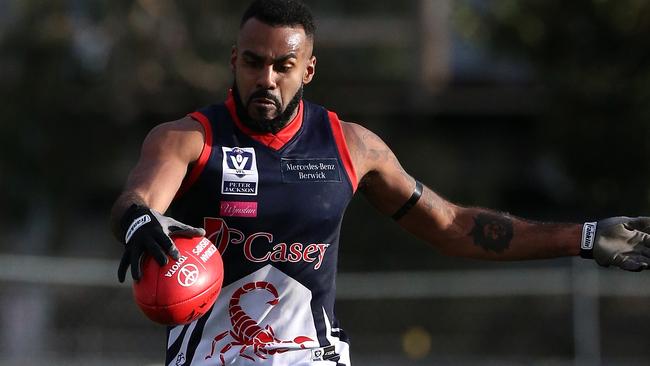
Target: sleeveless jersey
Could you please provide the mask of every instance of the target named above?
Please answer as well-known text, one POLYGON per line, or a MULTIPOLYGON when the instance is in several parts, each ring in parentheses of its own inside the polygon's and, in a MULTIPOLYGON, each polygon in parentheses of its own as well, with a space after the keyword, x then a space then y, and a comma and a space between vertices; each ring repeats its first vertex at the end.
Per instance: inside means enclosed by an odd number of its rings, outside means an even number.
POLYGON ((225 103, 209 106, 189 115, 202 124, 205 132, 205 142, 202 154, 189 172, 172 205, 171 213, 174 218, 191 225, 205 228, 209 239, 217 246, 224 263, 223 287, 215 304, 204 316, 187 325, 168 328, 166 365, 349 365, 348 339, 339 326, 334 314, 336 268, 340 228, 344 212, 356 188, 356 178, 338 118, 334 113, 306 101, 300 103, 297 115, 279 134, 259 134, 245 127, 237 117, 231 93, 225 103))

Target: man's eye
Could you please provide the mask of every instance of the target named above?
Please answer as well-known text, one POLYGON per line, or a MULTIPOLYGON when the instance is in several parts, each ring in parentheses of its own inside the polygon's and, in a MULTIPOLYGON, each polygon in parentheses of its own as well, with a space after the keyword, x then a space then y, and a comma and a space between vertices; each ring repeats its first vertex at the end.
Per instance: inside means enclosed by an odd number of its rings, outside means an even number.
POLYGON ((286 72, 290 70, 292 66, 293 65, 278 65, 275 67, 276 71, 281 72, 286 72))
POLYGON ((244 59, 244 64, 251 67, 259 67, 261 64, 261 62, 257 60, 251 59, 244 59))

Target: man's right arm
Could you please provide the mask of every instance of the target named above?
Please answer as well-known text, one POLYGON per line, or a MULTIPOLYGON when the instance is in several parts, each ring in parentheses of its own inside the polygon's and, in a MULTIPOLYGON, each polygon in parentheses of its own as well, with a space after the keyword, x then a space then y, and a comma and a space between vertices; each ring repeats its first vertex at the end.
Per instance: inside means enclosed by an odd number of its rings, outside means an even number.
POLYGON ((201 235, 202 230, 190 227, 162 215, 168 208, 186 175, 189 166, 197 160, 202 151, 204 143, 203 127, 191 118, 187 117, 179 120, 162 124, 152 129, 143 142, 140 158, 128 177, 125 187, 113 206, 110 219, 113 232, 116 238, 125 245, 125 251, 117 275, 122 282, 128 266, 132 266, 133 279, 139 279, 140 275, 139 265, 142 254, 149 253, 162 265, 167 262, 167 253, 173 257, 177 254, 169 236, 170 232, 189 235, 201 235))
POLYGON ((111 211, 111 224, 114 235, 121 241, 121 234, 120 221, 125 211, 133 204, 146 206, 163 213, 167 210, 180 186, 187 171, 189 165, 196 161, 201 153, 204 141, 203 130, 200 124, 189 117, 175 121, 164 123, 153 128, 143 142, 140 157, 136 165, 130 173, 123 191, 115 202, 111 211))

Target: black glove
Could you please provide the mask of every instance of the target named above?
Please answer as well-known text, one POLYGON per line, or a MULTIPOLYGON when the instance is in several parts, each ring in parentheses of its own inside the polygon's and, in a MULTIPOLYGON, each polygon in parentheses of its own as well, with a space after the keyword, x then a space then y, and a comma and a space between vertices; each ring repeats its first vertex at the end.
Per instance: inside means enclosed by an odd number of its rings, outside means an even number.
POLYGON ((158 212, 145 206, 140 206, 133 204, 124 214, 121 221, 122 232, 124 233, 123 243, 125 244, 125 250, 120 262, 118 270, 118 278, 120 282, 124 282, 127 270, 130 265, 133 280, 138 280, 142 277, 141 263, 144 252, 152 256, 161 267, 168 263, 167 255, 178 261, 179 253, 170 236, 171 234, 189 237, 204 236, 206 231, 201 228, 196 228, 182 223, 172 218, 164 216, 158 212))
POLYGON ((583 227, 581 250, 581 257, 586 258, 593 258, 601 266, 613 265, 628 271, 640 271, 650 268, 650 217, 639 217, 635 218, 623 217, 614 217, 595 222, 586 222, 583 227))

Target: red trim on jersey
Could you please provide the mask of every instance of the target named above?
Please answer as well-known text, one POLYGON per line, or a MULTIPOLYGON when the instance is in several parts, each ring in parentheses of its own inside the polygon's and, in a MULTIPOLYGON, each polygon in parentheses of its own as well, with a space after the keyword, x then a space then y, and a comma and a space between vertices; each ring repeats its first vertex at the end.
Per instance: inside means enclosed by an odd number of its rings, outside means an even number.
POLYGON ((286 126, 275 134, 271 133, 263 133, 255 131, 249 128, 242 123, 237 116, 234 98, 232 95, 232 90, 230 90, 226 99, 225 104, 233 120, 238 128, 248 136, 266 146, 275 150, 279 150, 290 141, 301 128, 303 120, 303 104, 302 100, 300 101, 297 115, 286 126))
POLYGON ((342 128, 341 123, 336 113, 329 111, 328 110, 328 114, 333 134, 338 150, 341 159, 343 163, 348 176, 350 181, 352 185, 353 193, 357 191, 356 190, 358 185, 356 172, 355 172, 351 157, 343 132, 342 128))
POLYGON ((201 124, 204 130, 204 145, 201 153, 191 170, 182 183, 175 197, 177 198, 184 194, 198 179, 205 167, 210 156, 212 148, 212 130, 211 125, 207 117, 199 112, 197 111, 189 114, 189 116, 201 124))

